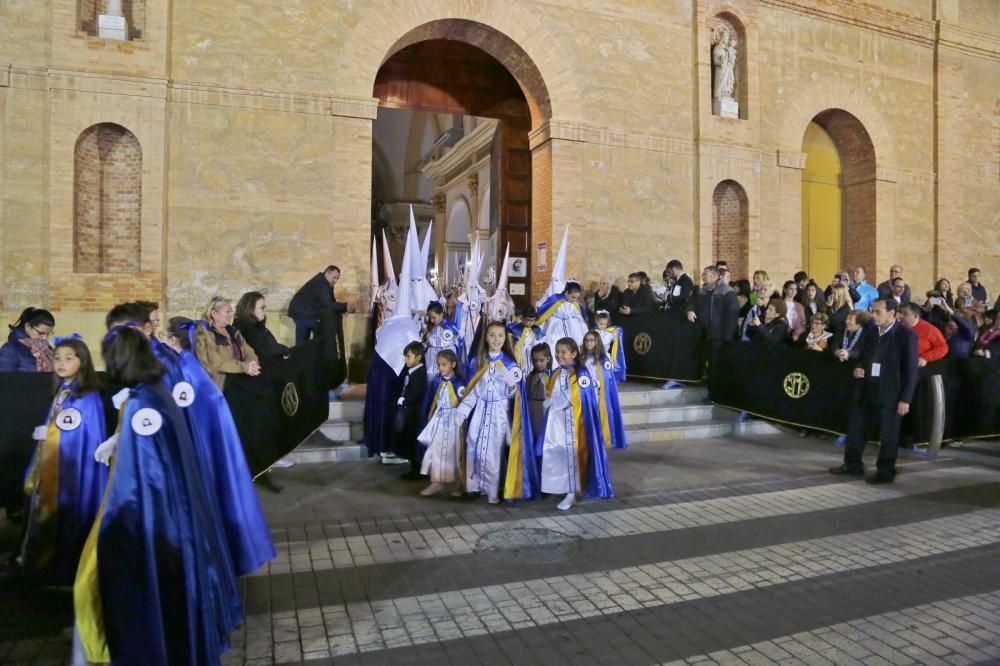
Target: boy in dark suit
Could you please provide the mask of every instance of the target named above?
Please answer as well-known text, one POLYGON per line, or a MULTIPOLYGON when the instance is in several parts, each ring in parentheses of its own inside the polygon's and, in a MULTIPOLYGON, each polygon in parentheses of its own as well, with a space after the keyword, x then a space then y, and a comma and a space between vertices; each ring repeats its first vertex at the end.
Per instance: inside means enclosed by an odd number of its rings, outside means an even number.
POLYGON ((425 425, 426 411, 424 407, 424 399, 428 384, 427 371, 424 363, 425 347, 419 342, 411 342, 403 349, 405 366, 399 377, 399 396, 396 402, 395 420, 393 426, 392 451, 397 457, 409 460, 411 469, 401 477, 406 480, 419 480, 422 454, 417 444, 417 437, 425 425))
POLYGON ((915 334, 896 320, 897 302, 893 299, 879 299, 872 305, 871 312, 877 328, 861 343, 865 346, 853 372, 858 383, 851 409, 843 465, 830 469, 833 474, 863 476, 862 454, 870 435, 878 429, 880 435, 880 445, 876 473, 868 483, 890 483, 894 480, 900 433, 901 420, 909 411, 918 379, 918 348, 915 334))

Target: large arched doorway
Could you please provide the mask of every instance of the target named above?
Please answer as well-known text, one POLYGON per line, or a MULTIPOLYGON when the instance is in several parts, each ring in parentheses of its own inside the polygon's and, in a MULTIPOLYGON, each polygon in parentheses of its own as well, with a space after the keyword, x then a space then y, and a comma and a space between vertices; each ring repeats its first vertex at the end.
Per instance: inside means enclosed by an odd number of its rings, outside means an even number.
MULTIPOLYGON (((472 197, 477 191, 489 192, 489 237, 496 241, 489 245, 501 253, 509 242, 512 256, 530 260, 533 221, 549 228, 552 221, 533 214, 533 208, 546 212, 552 206, 540 206, 533 196, 536 189, 551 197, 551 168, 533 159, 528 138, 529 132, 547 121, 550 115, 548 94, 537 68, 525 52, 507 36, 486 25, 462 19, 444 19, 419 26, 402 37, 389 50, 376 76, 373 93, 378 100, 380 109, 399 109, 450 115, 457 118, 473 116, 497 121, 489 156, 489 182, 472 183, 472 197)), ((444 245, 447 241, 448 204, 435 206, 435 254, 447 255, 444 245)), ((530 276, 511 279, 511 292, 517 301, 528 302, 531 296, 530 276)))
POLYGON ((804 269, 822 283, 828 280, 840 269, 863 266, 870 275, 876 273, 876 190, 874 146, 868 133, 856 117, 842 109, 830 109, 815 116, 804 133, 802 150, 807 156, 802 176, 802 260, 804 269))

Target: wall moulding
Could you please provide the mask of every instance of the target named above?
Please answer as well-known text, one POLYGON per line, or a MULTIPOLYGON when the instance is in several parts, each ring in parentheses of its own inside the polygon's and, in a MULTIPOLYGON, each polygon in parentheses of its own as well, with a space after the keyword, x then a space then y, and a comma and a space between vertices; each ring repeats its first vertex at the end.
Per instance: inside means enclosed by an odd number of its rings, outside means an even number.
POLYGON ((933 45, 936 37, 935 23, 928 19, 921 19, 885 10, 853 0, 759 0, 760 5, 793 12, 831 22, 841 23, 870 30, 902 39, 933 45))
POLYGON ((647 151, 672 153, 690 156, 694 154, 694 141, 680 138, 641 134, 576 122, 551 120, 529 133, 530 147, 534 150, 549 140, 558 140, 597 144, 605 146, 647 151))
POLYGON ((800 151, 792 151, 778 150, 776 154, 777 160, 777 164, 779 167, 802 170, 806 167, 807 154, 800 151))

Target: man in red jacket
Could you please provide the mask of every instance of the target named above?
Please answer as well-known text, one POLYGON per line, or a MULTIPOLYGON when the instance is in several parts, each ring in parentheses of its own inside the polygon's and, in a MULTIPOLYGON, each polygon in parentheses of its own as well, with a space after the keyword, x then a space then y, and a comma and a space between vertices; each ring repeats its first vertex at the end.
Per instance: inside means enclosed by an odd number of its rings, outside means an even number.
POLYGON ((900 305, 900 319, 905 326, 913 331, 917 338, 918 343, 919 367, 923 367, 928 363, 939 360, 945 357, 949 350, 946 340, 940 330, 928 322, 921 319, 921 308, 916 303, 911 302, 900 305))

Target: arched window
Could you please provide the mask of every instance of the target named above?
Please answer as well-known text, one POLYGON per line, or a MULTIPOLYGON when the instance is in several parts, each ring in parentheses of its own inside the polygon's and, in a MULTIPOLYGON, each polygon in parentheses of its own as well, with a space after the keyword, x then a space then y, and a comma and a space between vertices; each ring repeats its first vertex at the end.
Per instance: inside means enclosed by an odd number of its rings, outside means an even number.
POLYGON ((748 259, 749 217, 747 196, 743 188, 734 180, 726 180, 719 183, 713 192, 713 255, 715 261, 724 260, 728 263, 731 279, 749 278, 748 259))
POLYGON ((138 273, 140 269, 141 196, 142 154, 138 140, 130 131, 116 124, 103 123, 89 127, 79 136, 75 149, 74 208, 74 271, 80 273, 138 273))

